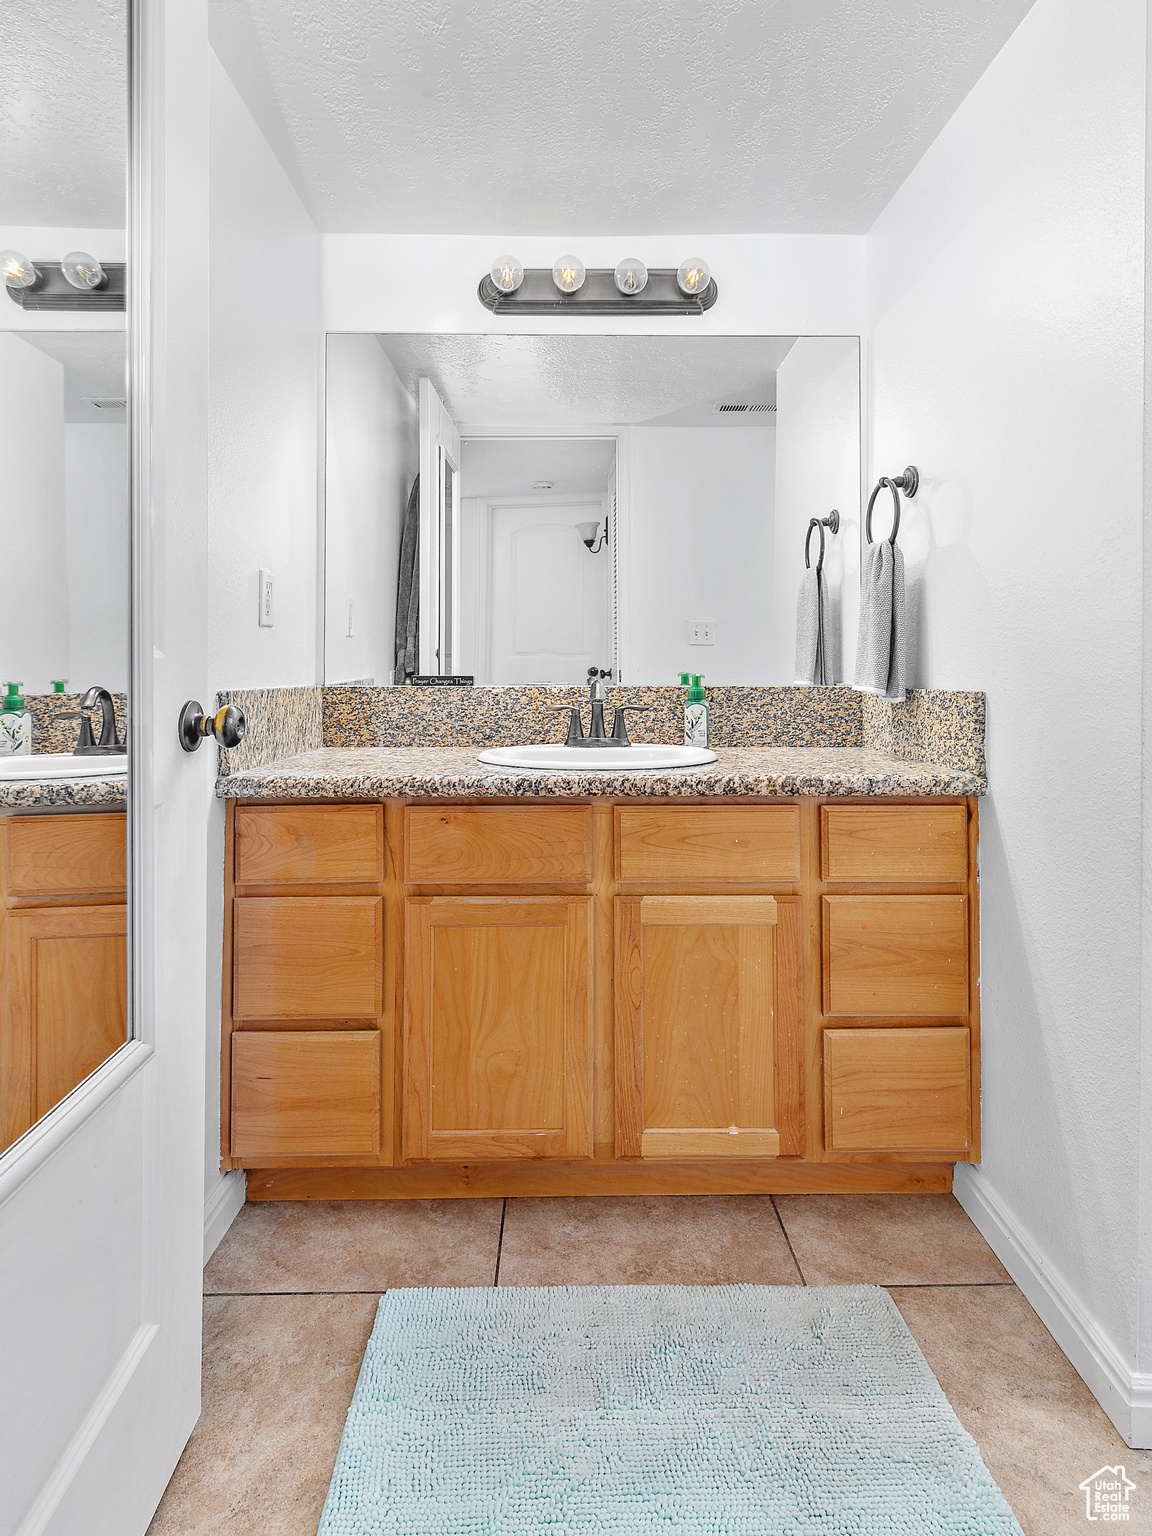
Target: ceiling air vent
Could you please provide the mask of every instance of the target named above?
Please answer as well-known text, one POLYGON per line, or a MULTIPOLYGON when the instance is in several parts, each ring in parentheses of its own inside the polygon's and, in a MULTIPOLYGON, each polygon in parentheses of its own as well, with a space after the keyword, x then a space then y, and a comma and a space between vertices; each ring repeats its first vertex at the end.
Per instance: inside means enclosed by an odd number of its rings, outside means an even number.
POLYGON ((105 397, 93 398, 89 397, 86 402, 99 410, 122 410, 126 409, 127 402, 125 398, 105 397))
POLYGON ((723 403, 716 406, 717 413, 750 413, 775 412, 777 408, 775 403, 755 402, 745 403, 723 403))

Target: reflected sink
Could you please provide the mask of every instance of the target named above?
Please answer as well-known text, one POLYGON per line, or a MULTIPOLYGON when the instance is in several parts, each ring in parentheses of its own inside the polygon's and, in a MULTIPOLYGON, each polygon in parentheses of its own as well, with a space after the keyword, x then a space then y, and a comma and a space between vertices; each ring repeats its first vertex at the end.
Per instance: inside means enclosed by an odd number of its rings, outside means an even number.
POLYGON ((492 749, 479 754, 479 761, 496 766, 570 772, 584 772, 590 770, 623 770, 664 769, 702 766, 716 761, 716 754, 708 749, 681 745, 637 744, 625 747, 574 748, 561 744, 547 744, 492 749))
POLYGON ((98 778, 127 777, 128 754, 78 757, 72 754, 34 754, 27 755, 0 756, 0 784, 10 783, 64 781, 98 778))

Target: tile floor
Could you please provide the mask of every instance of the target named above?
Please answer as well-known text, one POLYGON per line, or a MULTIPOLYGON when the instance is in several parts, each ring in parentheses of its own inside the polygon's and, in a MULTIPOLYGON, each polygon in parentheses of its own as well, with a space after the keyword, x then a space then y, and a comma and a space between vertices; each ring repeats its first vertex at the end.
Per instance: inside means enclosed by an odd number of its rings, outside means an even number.
POLYGON ((245 1207, 205 1270, 203 1413, 151 1526, 149 1536, 314 1536, 345 1416, 380 1293, 393 1286, 645 1283, 878 1284, 888 1287, 956 1412, 979 1446, 1028 1536, 1089 1532, 1079 1482, 1105 1464, 1122 1464, 1138 1486, 1126 1531, 1152 1533, 1152 1453, 1129 1450, 952 1196, 714 1196, 251 1204, 245 1207))

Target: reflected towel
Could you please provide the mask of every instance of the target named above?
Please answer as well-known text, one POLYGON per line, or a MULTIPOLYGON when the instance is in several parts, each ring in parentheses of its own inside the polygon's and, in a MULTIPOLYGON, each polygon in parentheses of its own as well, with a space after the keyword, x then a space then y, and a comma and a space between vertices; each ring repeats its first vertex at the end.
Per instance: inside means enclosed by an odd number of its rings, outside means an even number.
POLYGON ((820 569, 805 569, 801 580, 797 606, 796 665, 794 681, 796 686, 833 686, 839 679, 840 641, 837 605, 832 599, 826 579, 820 569))
POLYGON ((860 618, 854 689, 897 702, 905 701, 906 632, 904 563, 901 549, 886 539, 869 545, 866 553, 861 578, 860 618))
POLYGON ((395 623, 395 685, 401 685, 407 682, 419 669, 419 474, 413 481, 402 526, 395 623))

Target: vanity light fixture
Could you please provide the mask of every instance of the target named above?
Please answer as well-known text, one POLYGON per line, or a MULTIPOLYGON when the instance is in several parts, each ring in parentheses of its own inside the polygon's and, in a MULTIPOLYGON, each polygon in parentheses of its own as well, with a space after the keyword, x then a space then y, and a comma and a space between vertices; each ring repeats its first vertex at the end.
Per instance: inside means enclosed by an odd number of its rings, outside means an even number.
POLYGON ((524 268, 511 256, 498 256, 478 286, 478 299, 493 314, 550 315, 574 314, 595 315, 637 314, 675 316, 701 315, 717 301, 717 285, 703 259, 691 258, 676 268, 649 269, 638 257, 626 257, 614 267, 587 269, 576 255, 562 255, 551 268, 524 268))
POLYGON ((506 254, 496 258, 492 265, 490 275, 493 286, 501 293, 510 294, 519 289, 524 280, 524 268, 515 256, 506 254))
POLYGON ((648 281, 648 271, 644 263, 637 258, 626 258, 617 264, 614 274, 615 285, 620 292, 628 296, 638 294, 644 290, 648 281))
POLYGON ((61 270, 65 279, 72 287, 85 292, 103 287, 107 281, 105 272, 99 261, 88 253, 80 251, 74 251, 67 254, 61 263, 61 270))
POLYGON ((586 268, 578 256, 572 255, 559 256, 553 266, 552 275, 556 287, 564 294, 573 294, 583 287, 586 277, 586 268))
POLYGON ((16 291, 26 290, 36 285, 41 275, 33 264, 23 253, 10 249, 0 251, 0 270, 2 270, 5 284, 9 290, 16 291))
POLYGON ((576 529, 582 541, 591 553, 597 553, 605 547, 607 536, 607 523, 602 523, 598 520, 592 520, 575 524, 576 529))

